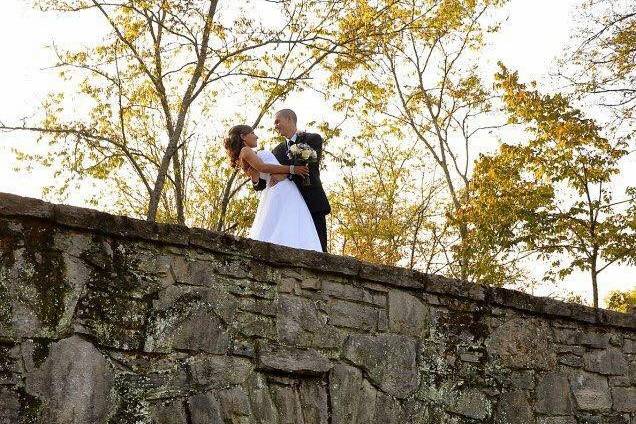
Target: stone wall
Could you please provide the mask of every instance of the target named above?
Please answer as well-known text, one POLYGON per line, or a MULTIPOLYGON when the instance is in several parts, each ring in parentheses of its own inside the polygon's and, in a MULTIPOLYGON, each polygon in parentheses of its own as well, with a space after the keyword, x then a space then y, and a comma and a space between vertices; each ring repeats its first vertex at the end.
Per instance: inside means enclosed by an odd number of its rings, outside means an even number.
POLYGON ((375 266, 343 257, 289 249, 185 227, 152 224, 93 211, 0 194, 0 423, 375 423, 636 424, 636 317, 534 297, 508 290, 478 286, 396 268, 375 266))

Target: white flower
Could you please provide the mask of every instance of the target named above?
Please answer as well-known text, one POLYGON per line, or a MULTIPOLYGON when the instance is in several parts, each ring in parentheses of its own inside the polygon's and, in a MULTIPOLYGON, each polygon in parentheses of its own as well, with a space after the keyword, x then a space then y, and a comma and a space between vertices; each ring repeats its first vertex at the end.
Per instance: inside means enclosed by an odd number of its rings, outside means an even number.
POLYGON ((317 152, 314 150, 312 150, 311 153, 311 158, 314 160, 318 159, 317 158, 317 152))
POLYGON ((312 152, 309 150, 303 150, 301 153, 301 158, 304 160, 308 160, 310 157, 312 152))
POLYGON ((289 149, 292 154, 297 155, 301 151, 299 146, 295 144, 291 146, 290 149, 289 149))

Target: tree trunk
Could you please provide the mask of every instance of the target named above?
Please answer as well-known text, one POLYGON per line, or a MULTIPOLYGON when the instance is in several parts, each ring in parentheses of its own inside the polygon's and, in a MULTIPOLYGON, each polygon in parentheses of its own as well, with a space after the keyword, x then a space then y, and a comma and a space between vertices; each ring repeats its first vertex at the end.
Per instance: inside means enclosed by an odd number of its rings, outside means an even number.
MULTIPOLYGON (((177 152, 179 148, 178 143, 181 138, 187 114, 192 103, 204 87, 204 82, 201 82, 201 86, 199 91, 195 93, 195 89, 201 80, 207 56, 207 52, 212 24, 213 19, 217 6, 218 0, 211 0, 208 12, 205 18, 205 26, 203 32, 198 54, 198 59, 187 89, 182 98, 177 120, 175 126, 168 125, 169 142, 165 152, 161 161, 154 187, 151 195, 148 209, 147 220, 152 222, 156 221, 156 217, 160 196, 163 191, 168 170, 173 157, 177 152)), ((166 104, 164 112, 170 117, 170 110, 166 104)))
POLYGON ((223 196, 220 207, 219 217, 217 222, 216 231, 222 231, 225 224, 225 220, 230 199, 232 191, 232 187, 235 179, 238 173, 238 169, 234 169, 224 189, 223 196))
POLYGON ((593 289, 593 298, 594 308, 599 308, 598 289, 598 279, 597 260, 598 252, 595 246, 594 251, 591 260, 591 265, 590 269, 593 289))
POLYGON ((175 196, 177 215, 177 220, 178 224, 185 225, 184 208, 185 201, 184 196, 184 188, 181 165, 181 161, 180 156, 178 151, 174 153, 173 162, 173 166, 175 189, 175 196))
POLYGON ((155 183, 154 187, 151 194, 149 204, 147 215, 147 220, 155 223, 158 210, 159 202, 164 189, 165 181, 169 165, 176 151, 176 144, 171 141, 163 157, 155 183))

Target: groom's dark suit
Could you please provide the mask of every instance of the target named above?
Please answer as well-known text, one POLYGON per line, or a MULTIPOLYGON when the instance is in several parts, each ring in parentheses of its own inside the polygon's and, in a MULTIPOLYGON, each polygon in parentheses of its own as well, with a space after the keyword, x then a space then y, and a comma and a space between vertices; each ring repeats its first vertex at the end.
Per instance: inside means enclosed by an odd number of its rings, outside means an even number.
MULTIPOLYGON (((330 213, 331 208, 321 183, 319 166, 322 156, 322 138, 319 134, 305 133, 297 133, 296 139, 292 144, 305 143, 312 147, 317 153, 318 160, 308 165, 309 166, 311 186, 302 186, 302 177, 295 175, 291 176, 292 181, 296 184, 301 194, 307 205, 313 220, 324 252, 327 252, 327 240, 326 215, 330 213)), ((292 163, 287 154, 288 150, 287 142, 283 141, 274 148, 272 152, 280 164, 285 165, 291 165, 292 163)), ((254 186, 254 190, 263 190, 266 186, 265 180, 261 179, 254 186)))

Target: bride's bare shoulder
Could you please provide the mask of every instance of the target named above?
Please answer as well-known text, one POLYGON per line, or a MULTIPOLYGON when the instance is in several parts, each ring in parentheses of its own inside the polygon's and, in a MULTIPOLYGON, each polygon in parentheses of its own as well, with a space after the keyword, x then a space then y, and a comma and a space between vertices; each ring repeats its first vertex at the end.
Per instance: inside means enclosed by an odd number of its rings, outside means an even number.
POLYGON ((253 150, 249 147, 248 146, 244 146, 239 153, 239 157, 243 157, 255 154, 253 150))

